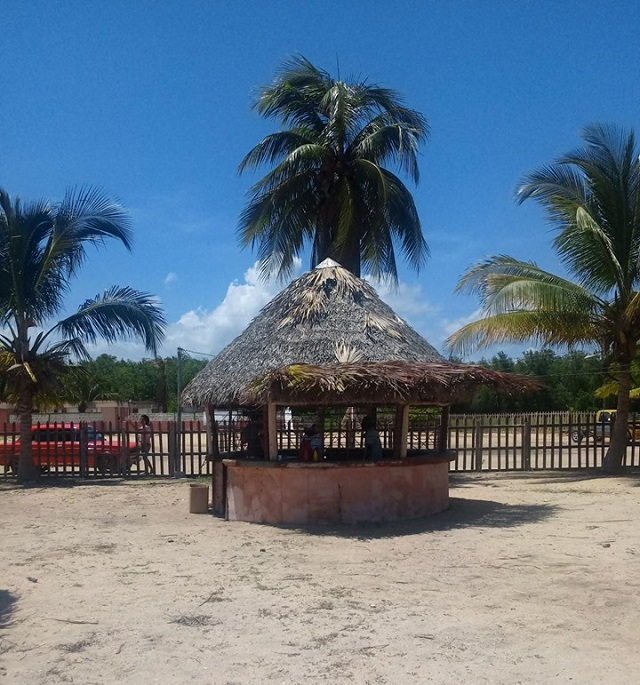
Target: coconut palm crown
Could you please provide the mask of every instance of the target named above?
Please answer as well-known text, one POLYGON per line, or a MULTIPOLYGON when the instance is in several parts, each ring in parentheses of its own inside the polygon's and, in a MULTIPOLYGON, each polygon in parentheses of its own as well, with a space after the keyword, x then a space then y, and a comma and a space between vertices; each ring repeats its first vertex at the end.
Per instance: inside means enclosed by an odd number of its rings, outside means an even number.
POLYGON ((564 278, 545 271, 533 263, 502 255, 491 257, 472 267, 461 277, 457 290, 478 294, 484 310, 484 317, 460 329, 447 341, 451 350, 461 353, 496 343, 536 341, 546 345, 596 345, 602 352, 605 360, 618 377, 617 419, 605 460, 605 470, 614 471, 620 467, 625 453, 631 381, 630 364, 637 351, 640 332, 640 161, 634 133, 614 126, 590 125, 583 130, 584 147, 568 154, 527 176, 516 194, 518 202, 533 198, 544 207, 557 231, 553 245, 570 277, 564 278))
POLYGON ((70 289, 70 282, 84 262, 88 245, 101 245, 108 238, 119 240, 127 249, 131 249, 131 233, 126 216, 120 206, 94 188, 68 191, 63 201, 56 205, 43 201, 24 206, 17 197, 13 202, 6 192, 0 188, 0 375, 6 397, 14 402, 19 415, 21 444, 17 479, 24 481, 34 476, 31 448, 31 418, 35 402, 40 398, 53 397, 59 390, 62 377, 70 371, 70 360, 88 358, 86 344, 102 339, 110 343, 125 338, 141 339, 148 351, 155 353, 164 335, 165 321, 154 297, 131 288, 114 286, 80 305, 76 312, 56 322, 70 289))
POLYGON ((311 267, 330 257, 359 277, 363 265, 374 275, 397 281, 396 248, 398 244, 411 268, 419 269, 429 254, 411 193, 399 178, 384 165, 390 164, 417 183, 419 179, 417 157, 419 144, 428 137, 428 124, 421 114, 405 107, 398 92, 363 82, 349 83, 334 78, 301 56, 287 60, 272 83, 260 89, 254 107, 263 117, 278 120, 285 128, 266 137, 245 156, 239 167, 240 173, 267 165, 273 168, 250 189, 248 202, 241 216, 238 231, 241 244, 257 246, 264 276, 275 273, 281 278, 291 275, 295 259, 307 244, 311 246, 311 267))

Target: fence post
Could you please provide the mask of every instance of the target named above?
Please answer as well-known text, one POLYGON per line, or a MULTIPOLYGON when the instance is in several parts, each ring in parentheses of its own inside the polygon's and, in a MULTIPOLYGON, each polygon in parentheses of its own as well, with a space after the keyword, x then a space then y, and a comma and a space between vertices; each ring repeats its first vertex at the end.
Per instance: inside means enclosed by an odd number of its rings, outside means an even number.
POLYGON ((176 422, 168 422, 167 426, 168 434, 168 456, 169 476, 174 476, 178 457, 177 429, 176 422))
POLYGON ((483 432, 481 422, 479 419, 474 419, 474 465, 475 471, 482 471, 483 451, 483 432))
MULTIPOLYGON (((88 478, 88 434, 87 425, 84 421, 80 423, 79 430, 79 436, 80 440, 79 449, 79 469, 81 478, 88 478)), ((73 439, 73 435, 70 435, 71 439, 73 439)), ((73 429, 71 431, 73 434, 73 429)))
POLYGON ((524 417, 522 425, 522 466, 523 470, 531 471, 531 425, 529 417, 524 417))
MULTIPOLYGON (((130 459, 135 456, 130 452, 129 443, 130 439, 128 425, 122 420, 119 425, 119 429, 117 433, 119 445, 119 452, 117 470, 120 474, 126 475, 129 467, 131 463, 130 459)), ((111 422, 108 422, 108 433, 111 445, 112 437, 115 430, 111 422)))

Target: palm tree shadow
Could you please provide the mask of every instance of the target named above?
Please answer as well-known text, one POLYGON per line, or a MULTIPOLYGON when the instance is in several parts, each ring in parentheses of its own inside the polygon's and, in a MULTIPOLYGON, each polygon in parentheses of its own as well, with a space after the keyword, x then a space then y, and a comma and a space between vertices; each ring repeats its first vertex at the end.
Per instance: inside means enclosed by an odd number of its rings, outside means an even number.
POLYGON ((0 630, 10 627, 11 623, 11 616, 15 609, 18 597, 7 590, 0 589, 0 630))
POLYGON ((350 538, 361 540, 383 539, 467 528, 512 528, 526 524, 540 522, 551 517, 557 509, 556 505, 544 504, 506 504, 489 500, 481 500, 452 497, 450 501, 450 507, 442 513, 424 518, 393 522, 328 525, 315 524, 311 525, 282 525, 277 527, 290 530, 297 530, 311 535, 350 538))
MULTIPOLYGON (((81 488, 89 486, 98 487, 106 487, 123 486, 130 482, 143 481, 135 476, 128 478, 124 478, 119 476, 107 477, 91 477, 86 479, 82 479, 78 477, 63 477, 59 476, 49 477, 43 476, 37 480, 23 484, 19 484, 14 481, 6 481, 0 484, 0 490, 52 489, 66 489, 81 488)), ((144 483, 152 483, 154 479, 145 479, 144 483)))

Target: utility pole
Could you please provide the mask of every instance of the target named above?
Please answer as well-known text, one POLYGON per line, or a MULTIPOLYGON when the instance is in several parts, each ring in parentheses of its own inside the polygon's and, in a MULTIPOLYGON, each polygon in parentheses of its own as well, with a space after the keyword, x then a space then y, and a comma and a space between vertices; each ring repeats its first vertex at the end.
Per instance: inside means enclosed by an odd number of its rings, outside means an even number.
POLYGON ((177 410, 176 443, 176 462, 174 468, 174 477, 181 477, 184 475, 181 471, 181 458, 182 436, 182 418, 181 403, 182 381, 182 367, 181 369, 183 348, 179 347, 177 349, 177 410))

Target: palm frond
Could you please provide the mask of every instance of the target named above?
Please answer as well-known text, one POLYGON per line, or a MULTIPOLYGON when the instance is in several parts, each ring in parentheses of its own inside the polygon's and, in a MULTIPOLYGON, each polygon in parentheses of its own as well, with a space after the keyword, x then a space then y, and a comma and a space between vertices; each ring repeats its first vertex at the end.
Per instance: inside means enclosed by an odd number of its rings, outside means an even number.
POLYGON ((241 173, 249 169, 255 169, 267 163, 278 163, 285 157, 290 154, 295 152, 298 148, 314 143, 314 136, 308 131, 298 128, 275 133, 267 136, 259 143, 247 154, 239 165, 238 172, 241 173))
POLYGON ((535 263, 515 259, 504 254, 490 257, 471 267, 462 275, 455 291, 478 295, 485 310, 497 310, 522 306, 528 307, 535 306, 549 308, 556 305, 560 297, 566 302, 572 301, 582 308, 588 303, 589 309, 605 305, 603 301, 578 284, 539 268, 535 263), (503 296, 504 288, 509 288, 508 297, 503 296))
POLYGON ((533 263, 516 260, 510 257, 501 255, 490 258, 472 267, 462 276, 457 287, 457 291, 470 292, 479 296, 483 314, 481 320, 468 324, 452 335, 447 342, 448 348, 457 353, 467 353, 475 349, 497 343, 534 341, 549 345, 568 345, 592 341, 600 336, 609 312, 608 303, 582 286, 543 270, 533 263))
POLYGON ((62 202, 57 209, 56 222, 56 232, 75 234, 76 240, 82 243, 90 241, 101 243, 105 238, 113 238, 119 240, 129 251, 132 246, 132 234, 128 216, 121 206, 100 189, 87 186, 83 186, 76 189, 72 188, 68 190, 62 202))
POLYGON ((156 355, 158 346, 164 338, 165 320, 158 308, 157 300, 151 296, 128 287, 114 286, 102 294, 84 302, 76 313, 59 322, 55 328, 68 339, 78 338, 84 342, 95 343, 99 337, 111 343, 123 338, 138 338, 142 340, 147 350, 156 355))
POLYGON ((634 135, 616 127, 592 124, 583 131, 586 146, 563 156, 552 165, 542 168, 526 178, 518 193, 519 202, 531 198, 537 199, 548 211, 551 219, 560 230, 554 244, 563 262, 583 285, 603 294, 616 290, 628 298, 638 279, 638 264, 640 260, 640 165, 634 135))
POLYGON ((446 342, 447 349, 453 353, 464 356, 478 349, 497 344, 512 343, 524 343, 529 341, 546 346, 569 346, 590 343, 599 332, 597 325, 591 320, 584 317, 578 312, 569 315, 563 312, 549 311, 531 311, 517 310, 487 316, 464 326, 449 337, 446 342))
POLYGON ((359 275, 362 262, 375 272, 397 281, 395 242, 399 241, 411 267, 419 268, 428 253, 413 201, 407 189, 382 164, 392 164, 417 182, 419 176, 417 161, 418 146, 428 137, 428 124, 422 115, 404 106, 399 95, 391 90, 361 81, 354 83, 332 79, 326 71, 317 68, 301 55, 285 62, 271 84, 261 89, 255 105, 261 116, 274 118, 289 128, 266 137, 247 154, 240 164, 239 172, 269 164, 274 168, 249 189, 247 205, 239 218, 238 233, 242 246, 256 246, 266 274, 288 274, 295 258, 309 241, 312 246, 312 267, 329 256, 345 263, 359 275), (290 236, 277 235, 292 231, 290 236))
POLYGON ((427 139, 427 126, 415 127, 402 122, 389 121, 389 117, 381 114, 364 128, 354 140, 351 147, 346 154, 356 159, 366 159, 379 164, 390 162, 409 175, 416 184, 419 180, 419 170, 417 160, 419 144, 427 139))

